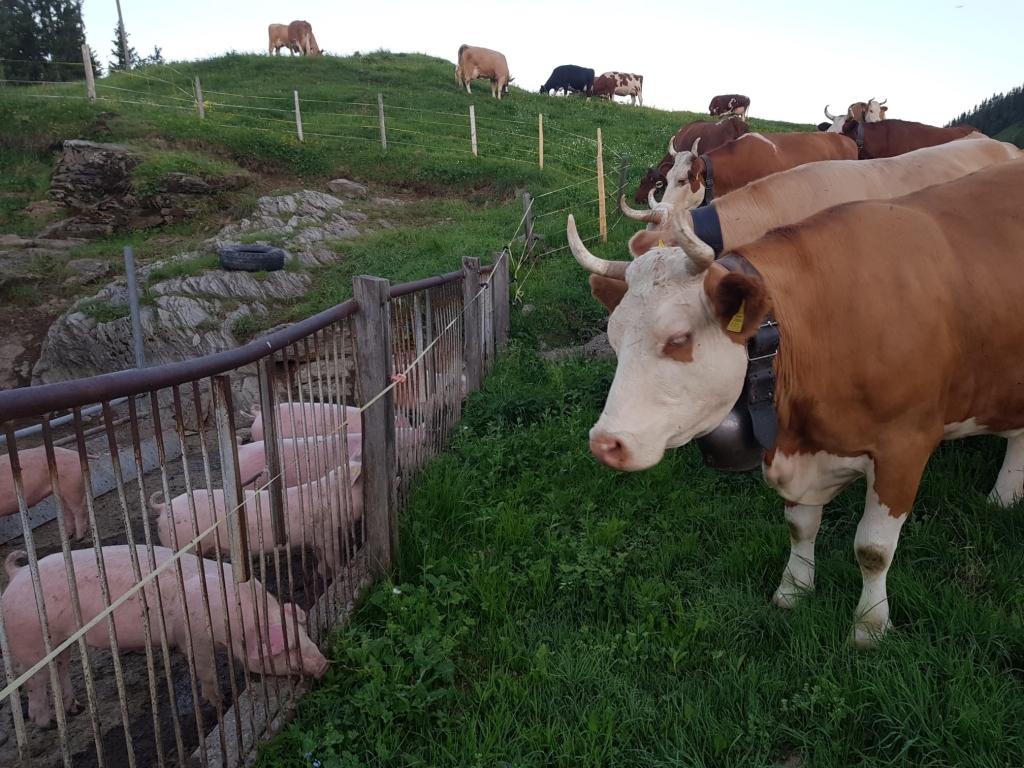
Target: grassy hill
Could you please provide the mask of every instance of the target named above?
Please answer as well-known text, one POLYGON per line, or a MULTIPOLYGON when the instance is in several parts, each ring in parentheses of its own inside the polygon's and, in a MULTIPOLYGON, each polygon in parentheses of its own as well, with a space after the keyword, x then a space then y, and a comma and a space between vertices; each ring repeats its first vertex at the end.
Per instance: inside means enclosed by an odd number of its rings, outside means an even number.
MULTIPOLYGON (((522 216, 521 193, 528 190, 535 198, 537 229, 554 248, 564 246, 565 214, 574 211, 585 238, 597 234, 596 129, 602 127, 612 233, 603 255, 624 255, 624 242, 635 226, 615 227, 619 215, 613 209, 621 154, 630 156, 629 188, 633 190, 649 163, 659 160, 677 127, 702 115, 634 108, 598 100, 552 98, 514 88, 502 102, 492 99, 486 82, 476 82, 472 96, 455 86, 452 63, 423 55, 379 52, 349 57, 300 58, 233 55, 114 74, 97 82, 99 101, 88 101, 83 83, 6 90, 0 108, 0 231, 30 235, 33 226, 18 213, 31 201, 43 198, 56 150, 63 139, 78 138, 129 144, 150 159, 135 174, 140 188, 159 173, 176 170, 213 175, 243 168, 263 175, 260 190, 317 187, 340 175, 370 184, 383 194, 397 191, 423 200, 397 214, 396 230, 336 246, 344 258, 319 274, 308 300, 268 319, 267 324, 300 318, 349 297, 351 275, 361 271, 403 281, 457 268, 461 255, 488 256, 515 237, 522 216), (379 145, 377 94, 385 99, 388 151, 379 145), (475 106, 480 157, 471 155, 469 105, 475 106), (299 90, 305 142, 297 141, 293 91, 299 90), (538 169, 538 116, 544 114, 545 168, 538 169), (194 79, 201 80, 206 118, 200 121, 194 101, 194 79)), ((596 317, 566 250, 539 263, 530 277, 526 301, 543 306, 537 327, 553 329, 552 343, 586 336, 582 315, 596 317), (549 290, 564 278, 571 280, 567 305, 558 309, 549 290)), ((122 244, 132 242, 141 261, 189 248, 218 222, 215 217, 173 230, 171 240, 140 233, 92 245, 80 256, 108 254, 116 262, 122 244)), ((753 120, 753 128, 768 131, 811 128, 753 120)), ((226 215, 243 216, 253 192, 226 215)))

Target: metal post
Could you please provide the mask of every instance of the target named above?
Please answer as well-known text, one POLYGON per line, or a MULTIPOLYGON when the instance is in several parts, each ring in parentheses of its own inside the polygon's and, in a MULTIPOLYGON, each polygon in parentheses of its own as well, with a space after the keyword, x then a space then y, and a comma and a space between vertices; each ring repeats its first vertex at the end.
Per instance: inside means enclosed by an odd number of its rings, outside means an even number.
POLYGON ((131 62, 129 58, 125 26, 124 25, 120 2, 120 0, 116 0, 119 22, 119 30, 124 61, 126 70, 131 70, 131 62))
POLYGON ((494 317, 493 322, 493 328, 495 352, 499 352, 507 346, 510 324, 509 279, 509 255, 507 251, 494 254, 494 265, 491 280, 491 291, 494 317))
POLYGON ((386 129, 385 124, 384 107, 382 94, 378 93, 378 103, 380 132, 382 149, 386 151, 387 147, 386 129))
POLYGON ((201 119, 205 119, 205 111, 200 80, 199 76, 195 76, 195 87, 199 118, 201 119))
POLYGON ((534 242, 532 224, 532 199, 527 191, 523 195, 524 218, 525 232, 526 253, 531 256, 534 242))
POLYGON ((298 137, 300 142, 304 142, 299 99, 298 90, 294 91, 295 109, 295 114, 298 137))
POLYGON ((628 156, 622 155, 620 163, 620 171, 618 193, 616 200, 616 206, 618 206, 624 194, 628 169, 628 156))
POLYGON ((603 161, 602 136, 601 128, 597 127, 597 159, 599 218, 600 230, 602 242, 607 242, 607 233, 606 210, 605 191, 603 161))
POLYGON ((541 171, 544 167, 544 142, 543 119, 543 114, 539 114, 539 167, 541 171))
POLYGON ((284 505, 284 482, 281 470, 281 458, 279 450, 274 384, 275 356, 269 355, 264 358, 260 367, 261 381, 261 417, 263 421, 266 465, 269 476, 267 487, 269 498, 272 532, 274 544, 278 546, 287 546, 287 535, 284 505))
POLYGON ((94 75, 90 53, 88 45, 84 43, 82 45, 82 54, 88 95, 90 99, 96 100, 96 93, 94 75))
MULTIPOLYGON (((377 574, 390 575, 397 552, 397 508, 396 503, 395 405, 393 389, 362 412, 362 461, 364 512, 366 543, 372 567, 377 574)), ((355 318, 357 367, 361 395, 364 403, 369 402, 389 386, 392 369, 391 325, 389 300, 390 284, 388 280, 369 276, 353 277, 354 297, 360 306, 355 318)))
POLYGON ((124 246, 124 252, 125 266, 128 290, 134 353, 136 368, 140 369, 145 368, 145 360, 143 342, 143 334, 141 322, 139 302, 139 295, 133 250, 132 246, 124 246))
POLYGON ((482 386, 483 374, 483 354, 481 332, 481 301, 478 297, 480 290, 480 263, 477 257, 462 257, 463 275, 464 318, 463 325, 465 337, 464 358, 466 373, 467 392, 477 390, 482 386))
POLYGON ((477 145, 477 133, 475 117, 475 110, 474 105, 470 105, 469 109, 471 129, 471 138, 472 152, 474 156, 478 156, 477 145))

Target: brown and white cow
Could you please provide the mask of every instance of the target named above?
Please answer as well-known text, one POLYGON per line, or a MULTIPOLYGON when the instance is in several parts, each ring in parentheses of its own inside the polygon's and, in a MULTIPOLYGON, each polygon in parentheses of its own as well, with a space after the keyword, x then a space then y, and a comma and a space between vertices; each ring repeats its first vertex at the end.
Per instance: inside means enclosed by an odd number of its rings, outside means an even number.
MULTIPOLYGON (((689 149, 699 138, 701 147, 707 152, 748 133, 750 129, 747 123, 737 116, 718 121, 696 121, 682 126, 672 140, 672 146, 677 152, 689 149)), ((652 190, 660 194, 665 185, 665 177, 674 164, 674 154, 666 154, 657 166, 650 167, 641 182, 634 196, 634 203, 646 203, 652 190)))
POLYGON ((606 72, 594 79, 593 95, 611 100, 615 95, 624 96, 630 96, 632 105, 636 105, 639 99, 639 106, 643 106, 642 90, 643 86, 643 75, 615 72, 606 72))
POLYGON ((504 55, 494 50, 464 44, 459 48, 455 73, 456 84, 460 87, 464 84, 468 93, 471 93, 470 84, 471 79, 487 79, 491 82, 492 97, 497 97, 500 101, 503 93, 507 93, 507 87, 510 80, 508 64, 504 55))
POLYGON ((634 262, 608 262, 588 253, 569 218, 569 243, 578 261, 590 271, 624 279, 628 287, 612 310, 607 333, 619 360, 604 410, 590 434, 591 451, 606 465, 632 472, 656 465, 667 450, 713 432, 741 396, 747 369, 746 343, 770 311, 781 337, 774 363, 778 438, 763 457, 764 479, 785 499, 792 553, 774 597, 775 605, 786 609, 814 585, 814 546, 824 505, 861 476, 867 479, 866 504, 853 544, 864 582, 851 641, 869 646, 890 627, 886 582, 901 528, 911 509, 926 462, 941 440, 996 433, 1010 442, 990 499, 1005 506, 1024 495, 1024 326, 1020 321, 1020 296, 1024 294, 1024 159, 1016 159, 892 200, 849 203, 822 211, 797 224, 777 229, 715 261, 712 248, 692 257, 675 247, 657 247, 634 262))
POLYGON ((940 145, 977 132, 977 128, 967 125, 942 128, 915 122, 892 119, 872 123, 849 119, 844 123, 842 134, 855 141, 861 159, 868 159, 890 157, 925 147, 940 145))
POLYGON ((633 210, 620 200, 622 211, 630 218, 648 223, 648 229, 637 232, 629 241, 630 253, 638 258, 659 243, 681 247, 689 254, 690 233, 700 242, 697 247, 711 246, 717 254, 730 251, 763 235, 772 228, 796 223, 817 212, 839 204, 860 200, 900 197, 928 186, 953 180, 994 164, 1023 157, 1024 152, 1011 144, 974 134, 945 144, 918 150, 895 157, 864 161, 842 160, 814 162, 760 179, 703 207, 690 210, 678 210, 663 201, 649 210, 633 210), (679 228, 688 235, 682 240, 675 239, 679 228))
POLYGON ((293 55, 300 51, 297 43, 292 42, 289 36, 289 26, 282 24, 271 24, 268 26, 269 44, 268 54, 279 55, 281 48, 287 47, 293 55))
POLYGON ((669 144, 669 153, 674 155, 674 165, 666 176, 666 183, 662 201, 681 209, 694 208, 717 197, 727 194, 757 179, 811 162, 826 160, 857 159, 857 149, 855 143, 841 134, 797 132, 770 134, 750 133, 706 153, 698 154, 699 142, 695 142, 689 151, 676 151, 674 145, 669 144))
POLYGON ((867 102, 857 102, 850 105, 845 115, 831 115, 827 104, 823 112, 830 122, 818 124, 818 129, 822 131, 836 133, 842 132, 843 126, 848 118, 868 122, 878 122, 885 119, 888 107, 884 105, 887 99, 880 103, 873 98, 867 102))
POLYGON ((737 115, 746 121, 746 114, 750 104, 750 100, 747 96, 736 94, 714 96, 709 105, 709 112, 712 116, 731 115, 737 115))
POLYGON ((307 21, 301 20, 292 21, 288 26, 289 45, 295 45, 303 56, 308 56, 312 55, 319 56, 323 54, 318 46, 310 24, 307 21))

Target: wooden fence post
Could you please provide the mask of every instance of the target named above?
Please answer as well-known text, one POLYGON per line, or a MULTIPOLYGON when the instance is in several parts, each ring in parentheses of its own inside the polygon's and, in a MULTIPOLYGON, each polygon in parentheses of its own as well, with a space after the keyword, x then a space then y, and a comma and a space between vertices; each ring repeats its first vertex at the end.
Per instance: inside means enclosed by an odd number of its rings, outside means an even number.
POLYGON ((602 242, 607 242, 607 232, 605 190, 603 162, 602 135, 600 126, 597 129, 597 169, 598 177, 599 217, 600 231, 602 242))
POLYGON ((385 124, 384 107, 382 94, 378 93, 378 100, 379 120, 382 149, 386 151, 387 147, 386 129, 385 124))
POLYGON ((294 90, 295 110, 295 116, 299 141, 304 142, 303 132, 300 109, 299 96, 298 91, 294 90))
POLYGON ((542 112, 539 116, 539 167, 542 171, 544 167, 544 142, 543 119, 543 115, 542 112))
POLYGON ((196 97, 199 116, 200 119, 205 119, 205 113, 202 92, 200 80, 199 76, 195 76, 195 81, 196 97))
POLYGON ((239 470, 230 377, 227 373, 212 377, 215 420, 221 464, 225 510, 236 510, 232 520, 226 522, 221 532, 221 542, 225 536, 229 539, 233 575, 236 583, 243 583, 249 580, 251 563, 247 530, 246 509, 243 503, 244 497, 239 470))
MULTIPOLYGON (((396 465, 394 420, 396 415, 393 389, 362 412, 362 441, 364 489, 364 533, 372 567, 376 575, 390 576, 397 550, 396 465)), ((360 306, 355 316, 356 351, 360 390, 364 403, 368 403, 390 385, 392 370, 392 351, 390 333, 389 280, 367 276, 355 276, 353 280, 354 297, 360 306)))
POLYGON ((474 156, 478 156, 477 145, 477 134, 474 105, 470 105, 469 112, 470 116, 472 152, 474 156))
POLYGON ((615 203, 616 208, 619 206, 624 194, 628 169, 628 156, 623 155, 620 162, 620 170, 618 194, 615 203))
POLYGON ((89 48, 87 44, 83 43, 82 48, 83 64, 84 64, 88 95, 91 100, 96 100, 96 93, 94 75, 89 48))
POLYGON ((509 271, 509 255, 507 251, 494 254, 493 275, 491 279, 491 285, 492 303, 494 316, 493 323, 494 345, 496 354, 507 347, 510 324, 509 271))
POLYGON ((464 313, 463 326, 465 339, 464 356, 466 375, 467 393, 476 390, 482 386, 483 374, 483 357, 481 325, 481 303, 477 295, 480 291, 480 263, 477 257, 462 257, 464 313))
POLYGON ((527 191, 523 196, 526 253, 531 256, 534 242, 533 238, 532 217, 532 199, 527 191))

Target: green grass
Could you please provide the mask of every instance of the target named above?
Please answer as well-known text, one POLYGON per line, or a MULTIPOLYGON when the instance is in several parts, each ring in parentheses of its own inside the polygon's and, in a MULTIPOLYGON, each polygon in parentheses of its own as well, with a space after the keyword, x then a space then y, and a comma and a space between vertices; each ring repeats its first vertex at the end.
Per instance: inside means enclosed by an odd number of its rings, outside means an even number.
POLYGON ((149 274, 148 285, 152 285, 171 278, 192 276, 200 274, 207 270, 219 267, 219 256, 215 254, 203 254, 191 259, 175 259, 152 269, 149 274))
POLYGON ((1024 519, 1019 508, 1001 511, 984 501, 1001 459, 1002 440, 977 439, 942 447, 928 469, 912 519, 905 527, 888 582, 895 632, 876 652, 857 652, 845 645, 862 582, 851 547, 864 496, 863 482, 846 491, 829 507, 817 545, 817 592, 791 613, 774 610, 769 601, 789 554, 781 500, 755 475, 722 475, 703 468, 695 447, 670 452, 658 467, 638 474, 617 473, 598 465, 587 450, 587 431, 599 415, 615 367, 607 362, 545 363, 519 342, 469 401, 453 450, 430 463, 400 519, 401 549, 395 581, 375 587, 335 642, 331 672, 300 706, 296 721, 261 753, 262 766, 774 766, 795 755, 807 766, 1018 766, 1024 764, 1024 693, 1020 688, 1024 654, 1024 519))
POLYGON ((133 186, 140 195, 152 195, 160 191, 157 182, 167 173, 184 173, 197 176, 207 181, 220 179, 241 171, 237 165, 204 156, 195 152, 175 151, 166 151, 150 154, 132 173, 133 186))
POLYGON ((80 312, 93 319, 98 323, 106 323, 115 321, 129 316, 130 309, 128 304, 120 303, 112 304, 104 299, 96 298, 81 302, 75 307, 76 311, 80 312))
POLYGON ((1016 124, 1005 129, 993 137, 999 140, 1012 143, 1019 147, 1024 148, 1024 124, 1016 124))

